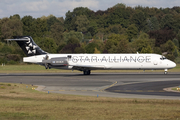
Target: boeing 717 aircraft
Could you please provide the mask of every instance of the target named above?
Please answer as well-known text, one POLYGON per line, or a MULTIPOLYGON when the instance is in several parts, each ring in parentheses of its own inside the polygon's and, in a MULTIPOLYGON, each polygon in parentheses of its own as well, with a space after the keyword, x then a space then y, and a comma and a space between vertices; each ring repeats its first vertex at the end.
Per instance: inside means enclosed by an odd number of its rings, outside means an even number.
POLYGON ((83 71, 84 75, 89 75, 91 74, 91 70, 164 70, 164 74, 167 74, 168 69, 173 69, 176 65, 175 63, 165 58, 164 56, 156 54, 104 54, 51 54, 44 51, 34 42, 31 36, 15 36, 14 39, 8 39, 6 40, 16 41, 18 44, 22 49, 27 56, 23 58, 23 62, 34 63, 39 64, 45 66, 46 69, 54 68, 61 69, 69 69, 83 71))

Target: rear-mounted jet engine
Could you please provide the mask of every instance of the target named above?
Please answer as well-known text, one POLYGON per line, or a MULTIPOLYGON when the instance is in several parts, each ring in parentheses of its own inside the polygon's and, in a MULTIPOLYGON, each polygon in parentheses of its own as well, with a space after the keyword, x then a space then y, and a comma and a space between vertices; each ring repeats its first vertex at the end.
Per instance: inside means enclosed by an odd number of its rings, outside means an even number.
POLYGON ((68 65, 67 58, 68 57, 60 57, 48 59, 50 58, 47 56, 42 60, 42 63, 44 63, 46 69, 50 68, 49 69, 52 67, 66 67, 68 65))

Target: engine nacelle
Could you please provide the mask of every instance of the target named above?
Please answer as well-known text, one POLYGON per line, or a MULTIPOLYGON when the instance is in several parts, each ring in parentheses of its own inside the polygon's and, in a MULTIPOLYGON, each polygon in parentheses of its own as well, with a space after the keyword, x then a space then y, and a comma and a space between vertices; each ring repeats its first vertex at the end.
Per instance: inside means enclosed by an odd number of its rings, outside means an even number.
POLYGON ((46 68, 47 70, 47 68, 56 67, 63 67, 68 66, 67 57, 56 57, 58 58, 53 58, 46 60, 42 60, 42 64, 43 62, 46 68))

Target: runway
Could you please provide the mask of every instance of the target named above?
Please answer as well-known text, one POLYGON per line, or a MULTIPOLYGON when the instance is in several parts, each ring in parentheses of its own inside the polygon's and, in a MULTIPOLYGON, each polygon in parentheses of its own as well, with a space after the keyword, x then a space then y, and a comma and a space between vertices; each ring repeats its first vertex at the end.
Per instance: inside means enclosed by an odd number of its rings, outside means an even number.
POLYGON ((81 74, 71 72, 73 73, 50 73, 24 74, 26 73, 20 74, 0 74, 0 82, 13 83, 19 83, 35 85, 42 86, 42 91, 47 92, 66 94, 78 95, 93 96, 98 97, 106 97, 129 98, 137 98, 158 99, 180 99, 180 93, 170 92, 165 91, 162 89, 170 87, 180 86, 180 74, 178 73, 169 73, 167 76, 162 73, 107 73, 93 73, 89 76, 85 76, 81 74))

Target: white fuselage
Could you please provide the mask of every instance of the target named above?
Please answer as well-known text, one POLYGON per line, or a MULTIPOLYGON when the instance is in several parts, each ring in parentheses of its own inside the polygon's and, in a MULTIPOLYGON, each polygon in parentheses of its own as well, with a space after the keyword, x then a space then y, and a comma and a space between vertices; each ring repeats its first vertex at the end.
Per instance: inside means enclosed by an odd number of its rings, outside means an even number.
MULTIPOLYGON (((67 66, 62 68, 54 66, 55 68, 64 69, 74 69, 81 70, 81 68, 86 68, 91 70, 100 69, 141 69, 145 70, 150 69, 170 69, 175 67, 176 65, 175 63, 167 59, 162 57, 162 55, 154 54, 48 54, 48 59, 54 58, 67 57, 67 66)), ((41 64, 46 55, 39 55, 35 56, 29 57, 24 57, 22 61, 27 62, 41 64)), ((51 61, 54 63, 58 63, 62 61, 55 60, 57 61, 51 61)))

